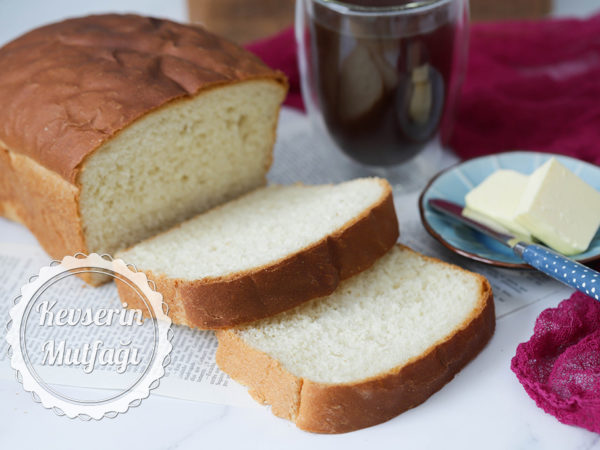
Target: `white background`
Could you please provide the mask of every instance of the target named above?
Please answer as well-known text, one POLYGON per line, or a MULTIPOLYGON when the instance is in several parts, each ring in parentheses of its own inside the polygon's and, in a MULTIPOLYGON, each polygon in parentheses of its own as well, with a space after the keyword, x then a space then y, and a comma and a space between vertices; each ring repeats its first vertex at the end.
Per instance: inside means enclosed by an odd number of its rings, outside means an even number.
MULTIPOLYGON (((516 346, 529 338, 535 319, 542 310, 556 304, 556 299, 552 298, 536 303, 499 319, 495 336, 482 354, 443 389, 422 405, 384 424, 357 432, 335 436, 312 435, 298 430, 289 422, 275 418, 265 407, 241 408, 171 399, 155 395, 144 401, 142 405, 115 419, 106 419, 99 422, 84 422, 57 417, 34 402, 16 381, 0 381, 0 449, 114 449, 289 448, 387 448, 484 448, 488 449, 529 448, 583 449, 600 447, 599 436, 581 429, 563 425, 541 410, 529 399, 509 368, 516 346)), ((185 3, 180 1, 59 1, 0 0, 0 44, 36 26, 71 16, 106 11, 137 12, 181 20, 186 20, 185 3)), ((584 14, 600 7, 600 0, 559 0, 556 4, 557 15, 584 14)), ((35 243, 34 238, 19 225, 0 219, 0 235, 17 242, 35 243)))

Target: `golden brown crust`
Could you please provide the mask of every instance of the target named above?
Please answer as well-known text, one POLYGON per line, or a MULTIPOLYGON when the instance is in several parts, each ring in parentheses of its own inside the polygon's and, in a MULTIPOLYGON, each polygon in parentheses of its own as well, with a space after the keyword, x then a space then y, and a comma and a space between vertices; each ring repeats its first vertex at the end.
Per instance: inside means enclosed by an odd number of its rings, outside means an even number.
POLYGON ((41 166, 30 158, 10 151, 0 147, 0 172, 2 179, 0 186, 0 202, 3 206, 3 215, 27 226, 38 239, 48 254, 55 258, 62 259, 65 249, 75 252, 84 247, 81 226, 77 216, 77 201, 78 191, 76 187, 66 181, 55 173, 41 166))
POLYGON ((25 154, 70 182, 76 183, 78 173, 85 158, 119 131, 144 115, 176 99, 195 96, 204 89, 229 83, 255 79, 271 79, 286 86, 284 74, 272 70, 249 52, 196 26, 179 24, 166 20, 130 15, 109 14, 72 19, 33 30, 0 48, 0 143, 11 151, 25 154))
POLYGON ((297 415, 300 402, 300 395, 302 388, 302 380, 286 371, 277 361, 266 354, 248 345, 234 333, 223 330, 217 332, 219 343, 216 355, 216 361, 219 367, 226 368, 227 373, 234 379, 245 385, 249 386, 249 393, 258 403, 271 405, 271 411, 277 416, 293 421, 297 415))
POLYGON ((448 337, 401 367, 395 368, 386 373, 355 383, 329 384, 319 383, 294 376, 267 354, 249 346, 232 330, 217 330, 219 345, 217 352, 217 365, 234 379, 249 387, 252 396, 262 403, 277 405, 273 410, 274 414, 294 421, 299 428, 316 433, 343 433, 374 425, 388 420, 407 410, 420 404, 450 381, 462 368, 482 350, 493 334, 495 327, 495 317, 492 290, 487 280, 480 276, 481 282, 480 303, 469 318, 448 337), (300 394, 294 394, 299 385, 300 394))
MULTIPOLYGON (((33 233, 44 250, 55 260, 61 260, 66 255, 73 255, 79 252, 87 253, 86 247, 78 212, 78 189, 54 172, 45 168, 27 156, 14 153, 0 147, 0 215, 24 225, 33 233)), ((90 274, 80 274, 81 279, 95 286, 104 282, 110 278, 95 277, 90 274)))
MULTIPOLYGON (((194 281, 175 279, 145 271, 149 279, 153 280, 171 309, 174 323, 206 329, 228 328, 270 316, 289 309, 311 299, 329 294, 334 291, 340 281, 368 268, 394 245, 399 234, 391 189, 388 183, 381 180, 384 191, 380 200, 362 214, 334 233, 305 249, 268 265, 225 277, 211 278, 194 281)), ((129 289, 119 288, 121 299, 131 305, 137 305, 138 301, 129 289)))

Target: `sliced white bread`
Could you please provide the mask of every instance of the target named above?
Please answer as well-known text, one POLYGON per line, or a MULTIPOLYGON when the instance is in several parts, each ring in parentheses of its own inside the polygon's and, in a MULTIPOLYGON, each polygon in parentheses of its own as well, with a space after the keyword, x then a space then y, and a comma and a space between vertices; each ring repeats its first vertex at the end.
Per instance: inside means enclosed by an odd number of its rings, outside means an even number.
POLYGON ((383 422, 421 403, 442 387, 483 348, 494 332, 495 322, 493 298, 489 283, 484 277, 432 258, 421 255, 398 244, 366 271, 343 282, 333 294, 308 302, 282 314, 235 329, 217 331, 219 345, 216 356, 218 365, 234 379, 249 387, 250 394, 259 402, 271 405, 273 414, 295 422, 298 427, 311 432, 328 433, 347 432, 383 422))
MULTIPOLYGON (((390 185, 384 180, 366 177, 336 185, 309 186, 297 185, 262 188, 210 211, 122 252, 118 256, 146 273, 156 284, 170 308, 170 315, 174 323, 207 329, 225 328, 267 317, 292 308, 303 302, 333 292, 340 281, 368 268, 395 244, 399 233, 390 185)), ((142 307, 133 290, 119 286, 120 297, 132 307, 142 307)))
MULTIPOLYGON (((27 226, 54 260, 78 253, 115 253, 183 221, 265 184, 271 162, 280 106, 287 94, 286 76, 265 66, 255 55, 194 25, 179 24, 168 20, 133 15, 105 14, 70 19, 38 28, 0 47, 0 214, 27 226)), ((88 274, 79 274, 89 283, 98 284, 111 278, 88 274)))

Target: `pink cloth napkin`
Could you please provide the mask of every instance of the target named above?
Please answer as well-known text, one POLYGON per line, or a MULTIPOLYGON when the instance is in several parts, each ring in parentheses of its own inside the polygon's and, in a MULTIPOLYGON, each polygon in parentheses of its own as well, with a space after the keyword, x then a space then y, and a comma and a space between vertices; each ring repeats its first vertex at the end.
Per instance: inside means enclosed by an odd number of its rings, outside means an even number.
POLYGON ((460 157, 466 158, 513 149, 522 149, 558 153, 572 156, 600 165, 600 14, 585 20, 554 20, 474 24, 472 28, 468 70, 459 103, 457 124, 448 142, 460 157))
POLYGON ((550 308, 542 312, 536 321, 533 335, 529 341, 519 345, 510 366, 527 392, 540 408, 553 415, 560 421, 566 424, 579 426, 600 434, 600 302, 577 291, 568 299, 561 302, 557 308, 550 308))
POLYGON ((297 56, 295 37, 293 28, 289 28, 274 36, 266 39, 249 44, 246 48, 257 55, 268 65, 273 68, 278 69, 285 73, 288 78, 290 86, 288 95, 285 102, 286 105, 299 109, 304 110, 304 107, 300 89, 300 79, 297 56))

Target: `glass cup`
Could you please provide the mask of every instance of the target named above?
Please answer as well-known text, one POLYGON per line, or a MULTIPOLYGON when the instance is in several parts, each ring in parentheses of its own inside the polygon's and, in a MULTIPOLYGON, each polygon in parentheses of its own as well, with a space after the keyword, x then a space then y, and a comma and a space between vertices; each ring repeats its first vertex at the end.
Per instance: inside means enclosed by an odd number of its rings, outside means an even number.
POLYGON ((296 5, 296 31, 303 98, 311 122, 333 145, 355 161, 377 173, 382 168, 387 175, 411 160, 434 141, 440 150, 439 137, 449 135, 452 126, 457 95, 464 75, 468 40, 468 0, 425 0, 421 1, 391 0, 298 0, 296 5))

